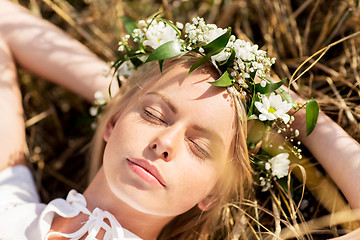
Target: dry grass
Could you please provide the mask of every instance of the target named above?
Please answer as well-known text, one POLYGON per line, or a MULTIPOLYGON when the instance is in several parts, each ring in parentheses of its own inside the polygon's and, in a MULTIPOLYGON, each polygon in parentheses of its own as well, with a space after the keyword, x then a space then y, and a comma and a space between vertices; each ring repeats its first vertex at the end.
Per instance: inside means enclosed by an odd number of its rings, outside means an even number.
MULTIPOLYGON (((320 59, 318 55, 311 59, 292 77, 297 68, 313 54, 342 38, 360 31, 360 2, 355 0, 307 0, 303 1, 297 0, 234 0, 193 1, 165 0, 161 1, 141 0, 132 1, 98 0, 75 0, 71 1, 59 0, 25 0, 19 2, 35 14, 47 19, 60 27, 65 31, 85 44, 106 61, 114 60, 116 56, 117 39, 125 32, 118 17, 124 15, 137 19, 148 17, 157 12, 165 10, 167 18, 184 22, 195 16, 202 16, 209 22, 214 22, 222 27, 231 26, 238 37, 251 40, 267 51, 270 56, 278 58, 273 71, 280 78, 296 79, 300 73, 304 74, 293 84, 294 90, 304 98, 315 97, 320 104, 322 109, 358 141, 360 140, 360 129, 359 125, 360 115, 360 36, 354 37, 330 47, 320 59), (317 63, 304 73, 303 71, 316 61, 317 63)), ((38 185, 44 201, 57 197, 63 197, 71 187, 82 191, 86 185, 86 149, 92 133, 90 125, 93 120, 87 113, 89 105, 82 100, 66 91, 36 78, 21 69, 19 77, 24 95, 24 105, 28 121, 27 134, 31 161, 37 174, 38 185)), ((311 204, 301 210, 307 220, 327 213, 311 193, 306 190, 304 199, 311 204)), ((338 227, 331 227, 313 234, 314 239, 336 236, 344 230, 338 227)), ((264 206, 266 206, 267 199, 263 199, 264 206)), ((273 219, 268 225, 274 224, 273 219)))

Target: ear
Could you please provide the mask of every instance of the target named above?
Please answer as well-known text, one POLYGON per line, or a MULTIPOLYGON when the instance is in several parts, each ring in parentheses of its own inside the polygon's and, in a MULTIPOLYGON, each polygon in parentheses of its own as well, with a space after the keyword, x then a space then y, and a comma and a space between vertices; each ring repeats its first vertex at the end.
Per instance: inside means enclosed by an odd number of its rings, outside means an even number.
POLYGON ((104 131, 103 138, 105 142, 109 142, 108 141, 111 135, 113 129, 114 129, 116 122, 114 119, 114 117, 111 117, 109 121, 106 124, 104 131))
POLYGON ((203 211, 208 211, 212 209, 217 204, 217 200, 215 196, 213 195, 209 195, 206 197, 201 201, 197 204, 199 209, 203 211))

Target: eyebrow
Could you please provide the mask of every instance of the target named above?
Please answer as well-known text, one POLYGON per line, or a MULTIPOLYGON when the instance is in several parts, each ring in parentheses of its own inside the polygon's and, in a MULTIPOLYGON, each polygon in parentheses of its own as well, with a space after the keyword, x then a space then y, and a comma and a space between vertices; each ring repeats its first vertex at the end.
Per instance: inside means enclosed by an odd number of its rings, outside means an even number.
POLYGON ((224 146, 224 143, 222 139, 216 132, 211 130, 207 128, 202 127, 198 125, 194 125, 192 126, 194 130, 202 132, 210 136, 210 140, 214 142, 215 143, 221 143, 222 146, 224 146))
POLYGON ((165 103, 170 109, 173 113, 177 113, 177 109, 167 97, 159 93, 155 92, 150 92, 145 95, 154 95, 162 99, 165 103))
MULTIPOLYGON (((224 143, 222 139, 216 132, 211 130, 207 128, 202 127, 198 125, 193 125, 192 128, 197 131, 202 132, 208 135, 209 135, 211 140, 213 139, 214 141, 222 144, 223 145, 224 143)), ((170 99, 163 95, 157 92, 150 92, 145 95, 153 95, 158 97, 161 98, 170 109, 173 113, 177 113, 178 111, 174 104, 172 103, 170 99)))

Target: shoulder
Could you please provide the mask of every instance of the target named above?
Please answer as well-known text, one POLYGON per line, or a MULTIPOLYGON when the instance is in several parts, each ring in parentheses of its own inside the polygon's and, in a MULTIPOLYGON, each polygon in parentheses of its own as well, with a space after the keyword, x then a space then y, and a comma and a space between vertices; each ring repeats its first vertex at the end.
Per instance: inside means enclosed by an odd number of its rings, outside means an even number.
POLYGON ((27 167, 21 165, 17 165, 19 166, 10 167, 0 172, 0 209, 7 206, 12 204, 33 203, 40 203, 39 198, 32 175, 30 171, 27 167))
POLYGON ((31 172, 27 167, 20 165, 18 166, 10 167, 0 172, 0 239, 4 240, 11 239, 40 239, 35 235, 38 222, 38 219, 41 213, 47 205, 40 203, 39 198, 31 172))
POLYGON ((21 204, 16 204, 0 209, 0 239, 5 240, 15 239, 19 240, 26 239, 40 239, 38 233, 38 220, 41 213, 44 209, 46 205, 41 203, 23 203, 21 204))

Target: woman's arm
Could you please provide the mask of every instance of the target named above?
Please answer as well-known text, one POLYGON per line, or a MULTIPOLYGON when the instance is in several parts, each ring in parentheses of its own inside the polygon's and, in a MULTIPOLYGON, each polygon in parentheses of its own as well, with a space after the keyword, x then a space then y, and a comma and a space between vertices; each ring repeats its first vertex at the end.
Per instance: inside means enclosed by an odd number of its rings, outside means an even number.
POLYGON ((313 132, 309 136, 305 136, 306 131, 305 126, 305 110, 302 110, 295 114, 295 121, 293 124, 293 128, 297 128, 303 134, 299 136, 301 141, 311 152, 324 168, 344 194, 352 208, 360 208, 360 186, 358 183, 360 179, 360 145, 351 137, 337 124, 333 121, 324 113, 320 112, 317 125, 313 132))
POLYGON ((6 43, 0 38, 0 117, 0 171, 8 167, 21 164, 25 165, 24 151, 25 143, 25 130, 23 114, 22 101, 20 90, 17 81, 16 69, 15 64, 11 55, 11 52, 6 43))
POLYGON ((94 54, 81 44, 68 36, 62 31, 48 22, 31 15, 27 10, 6 0, 0 0, 0 37, 8 47, 14 60, 23 67, 34 73, 59 85, 61 85, 78 94, 90 101, 92 101, 95 92, 101 90, 107 97, 108 88, 110 81, 111 74, 107 79, 104 75, 105 71, 109 68, 107 64, 101 60, 94 54))
MULTIPOLYGON (((0 95, 1 99, 0 104, 0 171, 7 167, 19 164, 25 164, 24 152, 25 142, 25 130, 21 95, 17 81, 16 68, 15 62, 32 72, 49 80, 55 83, 63 86, 92 102, 95 91, 102 91, 106 97, 107 95, 111 74, 109 78, 104 78, 105 71, 109 66, 78 42, 72 39, 59 29, 51 24, 30 14, 27 10, 6 0, 0 0, 0 95)), ((116 88, 116 84, 112 85, 116 88)))

